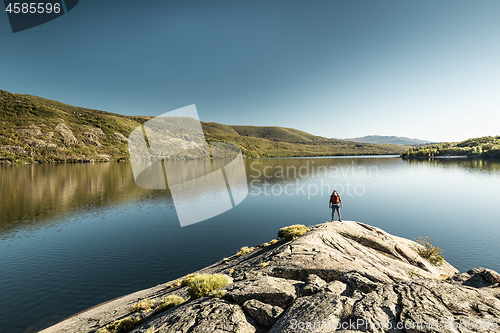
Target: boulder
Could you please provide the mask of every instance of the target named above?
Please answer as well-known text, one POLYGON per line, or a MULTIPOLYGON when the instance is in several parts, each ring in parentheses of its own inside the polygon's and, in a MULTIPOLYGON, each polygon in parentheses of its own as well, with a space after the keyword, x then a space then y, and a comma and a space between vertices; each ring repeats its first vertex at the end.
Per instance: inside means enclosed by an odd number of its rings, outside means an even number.
POLYGON ((191 302, 182 304, 157 316, 148 322, 131 331, 134 333, 145 333, 153 326, 155 332, 170 332, 175 333, 180 332, 185 333, 189 332, 198 333, 228 333, 237 332, 244 333, 265 332, 258 328, 258 324, 250 317, 246 316, 244 312, 240 306, 230 303, 222 299, 205 297, 191 302))
POLYGON ((97 147, 101 147, 102 145, 99 141, 99 137, 93 133, 89 132, 83 132, 82 134, 84 143, 92 145, 97 147))
POLYGON ((33 136, 43 135, 42 134, 42 132, 39 127, 33 124, 32 124, 28 127, 30 128, 25 128, 17 129, 17 132, 27 134, 33 136))
POLYGON ((294 284, 299 285, 303 285, 302 281, 292 281, 280 278, 266 276, 253 280, 247 280, 234 283, 224 288, 226 292, 226 296, 235 302, 241 305, 247 301, 253 299, 269 304, 281 307, 286 307, 296 299, 297 295, 297 290, 294 284))
POLYGON ((55 128, 55 129, 62 137, 63 142, 67 145, 77 144, 79 142, 78 141, 74 135, 70 128, 68 128, 65 124, 61 123, 59 123, 55 128))
POLYGON ((320 290, 327 284, 325 281, 314 274, 310 274, 307 279, 306 284, 302 290, 301 293, 303 295, 308 296, 318 292, 320 290))
POLYGON ((26 154, 26 150, 22 147, 20 146, 9 145, 5 145, 7 146, 0 146, 0 150, 16 154, 26 154))
POLYGON ((128 143, 128 141, 127 137, 126 137, 122 134, 118 132, 114 132, 116 133, 113 133, 114 138, 119 141, 121 142, 128 143))
POLYGON ((283 309, 277 306, 273 306, 259 301, 255 299, 252 299, 245 302, 242 307, 248 315, 255 319, 258 323, 264 326, 269 327, 273 326, 277 319, 283 311, 283 309))
POLYGON ((471 287, 478 288, 490 287, 496 285, 497 287, 500 282, 500 275, 496 272, 490 269, 483 268, 479 267, 470 270, 465 273, 455 275, 447 280, 453 283, 471 287))

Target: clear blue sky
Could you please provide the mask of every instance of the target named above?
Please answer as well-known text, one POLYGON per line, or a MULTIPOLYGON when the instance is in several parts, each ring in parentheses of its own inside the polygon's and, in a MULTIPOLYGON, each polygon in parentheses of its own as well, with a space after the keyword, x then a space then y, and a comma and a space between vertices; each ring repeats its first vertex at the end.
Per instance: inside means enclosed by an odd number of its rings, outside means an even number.
POLYGON ((455 141, 477 136, 500 135, 500 0, 469 1, 451 0, 410 1, 404 0, 364 1, 357 0, 271 1, 250 0, 204 1, 127 0, 115 1, 82 0, 72 11, 55 20, 35 28, 14 34, 10 30, 6 13, 0 13, 0 89, 58 100, 69 104, 129 115, 156 115, 195 103, 202 120, 231 124, 287 126, 327 137, 343 138, 370 135, 394 135, 438 141, 455 141))

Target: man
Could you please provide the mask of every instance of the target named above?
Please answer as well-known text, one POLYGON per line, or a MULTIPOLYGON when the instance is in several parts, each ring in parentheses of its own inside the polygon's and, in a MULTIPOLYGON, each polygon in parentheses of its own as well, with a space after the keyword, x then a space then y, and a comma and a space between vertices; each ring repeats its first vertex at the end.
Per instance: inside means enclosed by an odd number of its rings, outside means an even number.
POLYGON ((332 218, 331 220, 333 223, 334 219, 335 210, 337 210, 338 215, 339 219, 339 222, 342 222, 341 217, 340 211, 340 207, 342 207, 342 201, 336 189, 335 188, 330 198, 329 206, 332 210, 332 218))

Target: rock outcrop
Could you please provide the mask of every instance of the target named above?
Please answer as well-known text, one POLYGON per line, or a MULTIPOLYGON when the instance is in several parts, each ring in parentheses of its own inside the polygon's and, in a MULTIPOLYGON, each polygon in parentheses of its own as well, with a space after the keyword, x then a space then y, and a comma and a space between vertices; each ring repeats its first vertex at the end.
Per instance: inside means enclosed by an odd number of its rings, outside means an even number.
POLYGON ((65 124, 61 123, 59 123, 55 128, 55 129, 61 136, 63 141, 66 145, 70 145, 78 143, 78 141, 74 135, 71 129, 68 128, 65 124))
POLYGON ((380 229, 358 222, 346 221, 342 223, 326 223, 310 227, 311 231, 292 241, 281 240, 271 245, 267 243, 250 253, 240 256, 235 255, 197 272, 226 274, 233 278, 233 283, 226 285, 219 293, 191 300, 186 287, 179 283, 182 279, 122 297, 78 314, 41 332, 93 332, 113 321, 129 317, 140 318, 140 323, 131 332, 314 332, 492 332, 499 330, 500 312, 500 275, 492 270, 477 268, 462 274, 446 262, 436 267, 418 254, 419 244, 409 240, 391 235, 380 229), (170 295, 185 297, 186 302, 160 313, 146 310, 135 313, 129 311, 132 304, 144 299, 161 301, 170 295))

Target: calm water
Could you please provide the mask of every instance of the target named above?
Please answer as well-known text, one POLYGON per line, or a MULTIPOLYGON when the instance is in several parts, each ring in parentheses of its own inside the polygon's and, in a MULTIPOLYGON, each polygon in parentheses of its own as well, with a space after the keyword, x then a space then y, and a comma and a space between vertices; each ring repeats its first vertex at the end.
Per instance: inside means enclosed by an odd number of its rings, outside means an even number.
MULTIPOLYGON (((446 260, 461 271, 480 266, 500 271, 500 227, 498 211, 498 191, 500 187, 500 162, 475 160, 407 161, 396 158, 289 158, 285 159, 245 159, 250 194, 241 204, 223 214, 200 223, 181 228, 168 190, 144 190, 135 185, 130 165, 122 163, 77 165, 0 166, 0 326, 2 332, 35 332, 84 309, 116 297, 168 281, 213 263, 238 251, 240 247, 258 245, 275 238, 279 227, 297 223, 312 225, 331 219, 328 207, 329 192, 336 186, 344 202, 342 217, 346 220, 356 220, 380 227, 390 233, 411 239, 427 235, 434 238, 433 244, 443 248, 446 260)), ((199 189, 211 194, 208 187, 199 189)))

